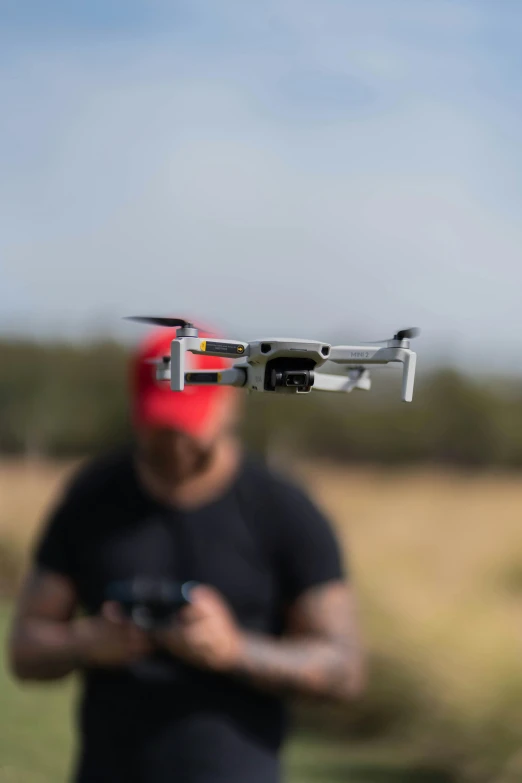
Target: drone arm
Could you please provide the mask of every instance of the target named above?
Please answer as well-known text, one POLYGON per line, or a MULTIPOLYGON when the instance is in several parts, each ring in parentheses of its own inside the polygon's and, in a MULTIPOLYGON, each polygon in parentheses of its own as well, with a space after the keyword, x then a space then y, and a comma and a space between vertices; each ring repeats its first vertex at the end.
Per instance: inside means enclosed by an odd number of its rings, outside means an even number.
POLYGON ((364 368, 355 368, 349 371, 348 376, 323 373, 316 373, 314 380, 313 390, 337 392, 350 392, 356 389, 370 390, 371 386, 371 380, 368 371, 364 368))
POLYGON ((346 346, 340 345, 332 347, 327 360, 338 364, 342 364, 358 366, 364 364, 380 364, 392 361, 391 356, 391 351, 396 353, 395 349, 383 348, 372 346, 367 347, 363 346, 346 346))
POLYGON ((408 348, 402 348, 399 343, 397 346, 389 346, 385 348, 350 346, 336 346, 331 349, 329 360, 338 364, 347 365, 362 365, 385 364, 395 362, 403 363, 402 399, 406 402, 412 402, 416 365, 416 354, 408 348))
POLYGON ((246 369, 238 367, 233 367, 223 370, 215 370, 193 371, 185 373, 185 384, 188 386, 213 385, 217 385, 241 387, 245 386, 247 379, 246 369))
MULTIPOLYGON (((208 370, 184 372, 184 386, 219 385, 242 387, 246 385, 247 377, 247 373, 245 368, 235 367, 223 370, 208 370)), ((172 378, 170 365, 160 365, 156 371, 156 379, 159 381, 172 381, 172 378)))
POLYGON ((215 356, 232 359, 248 355, 248 343, 237 341, 227 340, 195 339, 191 342, 198 344, 187 348, 194 353, 215 356))

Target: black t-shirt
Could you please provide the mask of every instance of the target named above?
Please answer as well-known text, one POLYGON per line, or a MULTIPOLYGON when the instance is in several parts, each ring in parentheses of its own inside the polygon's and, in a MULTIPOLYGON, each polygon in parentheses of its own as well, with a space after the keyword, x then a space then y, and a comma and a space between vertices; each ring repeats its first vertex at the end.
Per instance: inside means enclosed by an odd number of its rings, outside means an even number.
MULTIPOLYGON (((309 587, 346 576, 340 548, 330 523, 300 487, 271 471, 264 463, 246 454, 236 479, 212 503, 191 512, 160 504, 143 489, 135 473, 132 449, 98 458, 79 471, 47 521, 35 548, 34 559, 39 566, 73 579, 81 606, 86 613, 96 613, 105 599, 108 583, 142 576, 173 580, 192 580, 212 585, 222 593, 244 629, 278 635, 284 630, 284 608, 309 587)), ((117 671, 90 670, 83 673, 83 689, 79 713, 80 759, 76 780, 121 783, 274 783, 279 780, 278 757, 287 726, 283 700, 224 675, 200 671, 160 653, 138 664, 117 671)))

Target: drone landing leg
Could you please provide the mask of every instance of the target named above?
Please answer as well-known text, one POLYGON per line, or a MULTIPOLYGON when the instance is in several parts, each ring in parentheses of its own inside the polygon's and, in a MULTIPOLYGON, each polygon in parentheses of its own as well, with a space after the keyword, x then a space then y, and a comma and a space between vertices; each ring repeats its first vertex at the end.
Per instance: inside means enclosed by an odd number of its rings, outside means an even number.
POLYGON ((410 352, 405 352, 402 385, 402 399, 406 402, 411 402, 413 398, 413 394, 415 378, 416 360, 416 353, 410 352))
POLYGON ((180 338, 172 341, 171 346, 171 360, 170 364, 171 368, 171 391, 183 391, 185 379, 185 351, 184 338, 180 338))

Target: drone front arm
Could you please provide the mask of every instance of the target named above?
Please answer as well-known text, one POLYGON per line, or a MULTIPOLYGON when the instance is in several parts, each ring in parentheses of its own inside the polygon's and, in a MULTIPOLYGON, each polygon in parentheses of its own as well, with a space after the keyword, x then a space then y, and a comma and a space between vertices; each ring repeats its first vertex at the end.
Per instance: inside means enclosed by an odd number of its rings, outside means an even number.
POLYGON ((245 368, 234 367, 223 370, 205 370, 193 371, 185 373, 185 384, 188 386, 215 385, 219 385, 241 387, 245 386, 247 381, 247 373, 245 368))
POLYGON ((416 363, 416 354, 408 348, 403 348, 399 346, 389 346, 384 348, 359 346, 336 346, 331 349, 328 359, 335 363, 345 365, 374 365, 398 362, 403 364, 402 400, 406 402, 412 402, 415 377, 416 363))
MULTIPOLYGON (((245 386, 247 382, 247 373, 246 368, 240 367, 231 367, 233 368, 210 370, 197 370, 184 373, 184 386, 219 385, 241 387, 245 386)), ((156 370, 156 379, 159 381, 171 381, 171 373, 170 362, 166 363, 161 363, 156 370)))
POLYGON ((186 371, 185 355, 186 351, 198 354, 232 359, 248 355, 249 344, 241 341, 204 339, 197 337, 176 337, 171 344, 171 391, 182 391, 184 387, 186 371))

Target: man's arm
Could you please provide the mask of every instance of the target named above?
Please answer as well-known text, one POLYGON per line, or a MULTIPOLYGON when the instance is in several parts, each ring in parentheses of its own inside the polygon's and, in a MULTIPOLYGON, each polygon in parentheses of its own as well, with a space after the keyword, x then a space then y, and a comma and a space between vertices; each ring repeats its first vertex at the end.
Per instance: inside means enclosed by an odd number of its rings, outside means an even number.
POLYGON ((248 632, 239 627, 228 604, 214 588, 202 584, 193 589, 191 603, 182 609, 171 626, 154 634, 156 641, 164 648, 193 665, 221 672, 243 680, 263 689, 344 700, 353 700, 361 694, 364 686, 364 659, 356 621, 353 591, 340 579, 305 590, 293 603, 289 614, 286 637, 282 638, 248 632))
POLYGON ((141 658, 150 652, 151 646, 144 633, 127 620, 119 617, 115 607, 110 604, 103 605, 101 614, 94 617, 73 617, 77 603, 76 592, 71 581, 62 575, 39 568, 33 568, 27 578, 19 598, 8 642, 8 658, 11 672, 17 679, 45 681, 63 678, 78 668, 124 666, 141 658))
POLYGON ((290 610, 288 621, 288 635, 280 639, 246 633, 239 662, 234 669, 240 676, 246 676, 255 684, 267 688, 342 700, 351 700, 360 696, 365 687, 365 663, 357 620, 353 589, 340 580, 308 589, 295 601, 290 610))
POLYGON ((74 587, 68 579, 60 575, 37 568, 31 568, 19 596, 8 640, 8 659, 12 674, 19 679, 51 680, 65 677, 76 667, 77 657, 77 646, 70 622, 76 606, 76 597, 74 587))
POLYGON ((333 526, 324 512, 300 486, 273 475, 267 495, 267 510, 260 520, 261 530, 267 530, 268 520, 272 520, 272 540, 277 543, 273 549, 284 600, 289 607, 286 620, 284 637, 276 639, 247 634, 241 669, 252 681, 269 688, 350 700, 361 695, 365 685, 365 659, 357 615, 355 590, 348 575, 346 552, 342 549, 333 526))

